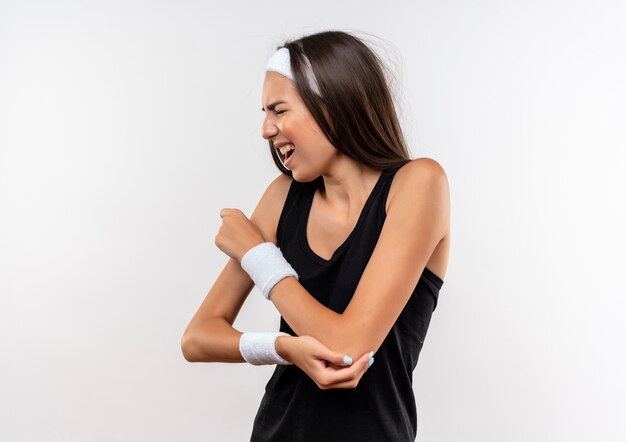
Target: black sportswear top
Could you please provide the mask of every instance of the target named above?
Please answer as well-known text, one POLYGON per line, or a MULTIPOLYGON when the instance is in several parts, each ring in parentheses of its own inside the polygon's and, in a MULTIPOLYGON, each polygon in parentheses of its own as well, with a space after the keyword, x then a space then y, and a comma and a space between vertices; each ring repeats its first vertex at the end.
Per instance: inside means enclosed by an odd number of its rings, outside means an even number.
MULTIPOLYGON (((412 382, 412 377, 443 282, 435 273, 425 268, 412 294, 397 320, 375 355, 375 363, 368 369, 354 389, 320 389, 297 365, 277 365, 267 384, 253 426, 251 442, 272 441, 287 442, 414 441, 417 434, 417 414, 412 382)), ((324 183, 321 176, 308 183, 292 182, 277 227, 277 243, 286 259, 298 273, 300 284, 323 305, 339 313, 347 307, 376 244, 386 217, 385 204, 391 183, 398 167, 383 171, 366 202, 355 227, 343 244, 337 249, 329 260, 320 257, 309 247, 306 236, 306 226, 314 192, 324 183)), ((280 331, 296 335, 281 316, 280 331)))

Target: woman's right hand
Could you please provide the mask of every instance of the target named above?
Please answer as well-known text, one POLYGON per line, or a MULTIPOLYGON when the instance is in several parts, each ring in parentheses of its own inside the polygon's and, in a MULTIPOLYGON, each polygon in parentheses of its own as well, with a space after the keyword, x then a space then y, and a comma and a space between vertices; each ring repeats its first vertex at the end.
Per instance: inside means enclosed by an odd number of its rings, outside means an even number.
POLYGON ((361 378, 369 367, 370 353, 366 353, 350 365, 344 365, 344 355, 331 350, 315 338, 311 336, 281 336, 276 339, 276 350, 280 355, 300 368, 315 382, 320 389, 344 388, 356 388, 361 378))

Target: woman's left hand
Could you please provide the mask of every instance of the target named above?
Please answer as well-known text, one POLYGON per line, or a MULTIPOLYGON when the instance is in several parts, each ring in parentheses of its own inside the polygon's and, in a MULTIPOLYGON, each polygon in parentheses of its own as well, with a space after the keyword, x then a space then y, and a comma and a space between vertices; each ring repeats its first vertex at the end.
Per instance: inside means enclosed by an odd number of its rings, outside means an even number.
POLYGON ((360 380, 370 366, 369 361, 374 361, 372 356, 370 360, 370 352, 366 353, 353 363, 345 364, 344 355, 331 350, 314 337, 310 336, 278 336, 275 345, 276 352, 285 359, 294 364, 308 375, 320 389, 349 389, 356 388, 360 380))
POLYGON ((251 221, 246 216, 243 212, 235 208, 223 208, 219 214, 222 219, 222 224, 215 238, 215 243, 219 249, 232 258, 240 262, 244 254, 253 247, 266 241, 265 240, 259 228, 251 221))

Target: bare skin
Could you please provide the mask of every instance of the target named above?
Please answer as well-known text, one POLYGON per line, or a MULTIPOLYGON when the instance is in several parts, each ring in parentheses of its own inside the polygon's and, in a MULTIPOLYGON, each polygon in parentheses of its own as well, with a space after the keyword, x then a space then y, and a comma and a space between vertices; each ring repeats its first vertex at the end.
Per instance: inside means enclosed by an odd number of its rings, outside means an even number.
MULTIPOLYGON (((322 388, 354 388, 367 368, 367 355, 378 348, 402 310, 425 266, 444 280, 448 262, 450 242, 450 209, 447 177, 439 164, 432 159, 420 158, 407 163, 396 173, 386 204, 387 218, 375 250, 347 309, 341 315, 318 303, 294 277, 287 277, 275 285, 269 298, 299 337, 279 337, 275 343, 278 353, 300 367, 322 388), (340 367, 344 353, 356 362, 350 367, 340 367)), ((263 137, 276 143, 289 142, 296 146, 290 165, 294 179, 305 182, 322 175, 326 191, 314 195, 306 234, 311 249, 323 259, 329 259, 353 229, 364 205, 380 173, 340 154, 327 140, 300 99, 290 79, 269 71, 266 76, 263 91, 263 101, 266 114, 262 131, 263 137), (273 107, 269 105, 279 100, 284 102, 273 107)), ((223 209, 220 213, 223 223, 215 240, 218 247, 231 257, 184 333, 181 346, 186 359, 192 361, 244 362, 237 347, 241 333, 231 326, 254 283, 239 264, 242 255, 252 247, 265 241, 276 243, 276 227, 292 178, 281 173, 268 187, 249 220, 237 209, 223 209)))

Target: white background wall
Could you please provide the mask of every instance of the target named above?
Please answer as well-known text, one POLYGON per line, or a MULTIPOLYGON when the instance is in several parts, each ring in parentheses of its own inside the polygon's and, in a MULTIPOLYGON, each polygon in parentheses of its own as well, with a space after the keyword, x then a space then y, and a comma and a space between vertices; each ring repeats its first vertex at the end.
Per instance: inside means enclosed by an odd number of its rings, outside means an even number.
MULTIPOLYGON (((228 259, 212 242, 221 223, 219 209, 234 206, 250 215, 265 187, 278 174, 261 136, 261 90, 265 61, 284 39, 335 28, 376 35, 398 75, 401 117, 414 157, 428 156, 442 163, 451 184, 453 242, 448 273, 414 377, 418 408, 418 440, 429 442, 470 441, 622 441, 625 434, 626 394, 624 246, 625 235, 626 7, 623 1, 395 1, 238 2, 164 1, 0 1, 0 439, 8 441, 247 441, 264 386, 274 367, 185 362, 180 349, 181 334, 228 259)), ((240 331, 277 329, 279 315, 255 288, 235 324, 240 331)))

